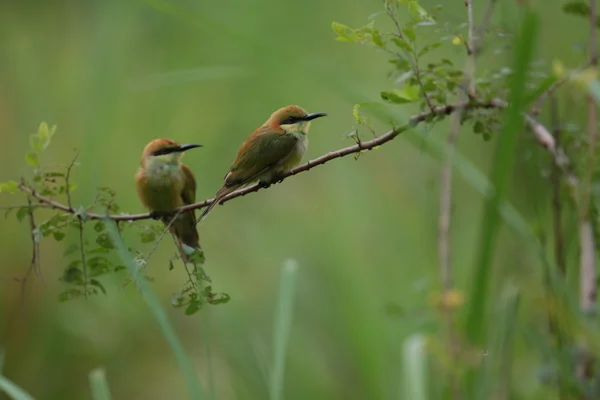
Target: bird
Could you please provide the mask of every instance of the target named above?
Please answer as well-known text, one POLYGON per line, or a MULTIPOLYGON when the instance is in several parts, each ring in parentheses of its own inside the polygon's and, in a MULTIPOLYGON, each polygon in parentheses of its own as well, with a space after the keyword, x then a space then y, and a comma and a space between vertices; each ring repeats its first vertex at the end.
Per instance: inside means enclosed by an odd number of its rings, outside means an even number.
POLYGON ((174 215, 174 210, 182 206, 193 204, 196 199, 196 181, 194 175, 188 166, 180 162, 184 151, 203 146, 199 144, 180 144, 170 139, 160 138, 147 143, 143 151, 139 169, 135 177, 137 193, 141 202, 150 212, 150 216, 154 219, 160 219, 170 230, 176 241, 183 262, 191 261, 189 255, 196 249, 201 251, 194 210, 185 211, 174 215), (192 250, 184 250, 184 245, 190 247, 192 250))
POLYGON ((224 186, 217 192, 213 202, 202 214, 198 221, 202 221, 217 204, 228 194, 238 189, 258 181, 264 188, 280 179, 281 175, 289 171, 300 162, 308 146, 307 134, 312 120, 326 116, 326 113, 318 112, 309 114, 302 107, 291 105, 279 109, 270 116, 265 123, 253 132, 245 141, 239 149, 235 159, 224 179, 224 186))

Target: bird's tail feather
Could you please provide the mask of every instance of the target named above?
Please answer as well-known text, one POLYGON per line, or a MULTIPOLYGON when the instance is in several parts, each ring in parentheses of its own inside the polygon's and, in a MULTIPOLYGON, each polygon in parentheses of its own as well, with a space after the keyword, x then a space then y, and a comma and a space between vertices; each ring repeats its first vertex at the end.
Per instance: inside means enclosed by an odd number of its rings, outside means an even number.
POLYGON ((201 249, 199 242, 199 236, 195 224, 195 217, 193 211, 188 211, 179 215, 172 223, 170 229, 171 232, 176 239, 179 250, 183 261, 188 263, 190 260, 188 253, 184 249, 183 245, 187 246, 193 249, 201 249))
POLYGON ((205 209, 198 220, 198 223, 201 223, 215 206, 218 205, 221 200, 228 194, 236 190, 237 188, 238 187, 233 187, 223 186, 217 193, 215 196, 215 200, 205 209))

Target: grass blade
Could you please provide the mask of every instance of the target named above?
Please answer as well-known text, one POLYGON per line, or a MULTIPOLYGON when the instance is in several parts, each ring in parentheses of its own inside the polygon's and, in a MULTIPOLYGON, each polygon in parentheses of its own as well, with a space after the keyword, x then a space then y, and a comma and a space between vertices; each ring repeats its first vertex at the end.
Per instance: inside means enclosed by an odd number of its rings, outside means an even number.
POLYGON ((404 396, 399 397, 402 399, 421 400, 427 400, 427 353, 425 339, 422 335, 416 334, 407 338, 402 346, 402 354, 404 361, 404 365, 403 369, 404 375, 404 396))
POLYGON ((144 299, 152 312, 165 338, 169 344, 180 367, 192 399, 201 400, 204 398, 200 383, 197 377, 192 364, 186 354, 182 344, 174 329, 170 323, 166 313, 156 295, 151 287, 145 279, 139 279, 139 274, 138 267, 134 262, 130 253, 120 236, 114 221, 106 219, 105 223, 107 232, 115 246, 122 261, 127 267, 135 282, 137 282, 144 299))
POLYGON ((427 376, 426 341, 422 335, 419 334, 411 336, 404 341, 402 350, 404 363, 403 369, 404 377, 404 396, 401 396, 402 399, 423 400, 427 400, 427 389, 428 385, 427 376))
POLYGON ((10 397, 14 400, 35 400, 32 396, 4 376, 0 375, 0 392, 4 392, 10 397))
MULTIPOLYGON (((481 241, 479 253, 473 271, 473 282, 469 298, 465 330, 467 338, 471 346, 481 346, 485 337, 485 318, 487 306, 487 301, 490 297, 489 286, 495 243, 500 224, 500 216, 498 212, 498 207, 503 201, 510 179, 514 163, 517 134, 522 125, 521 112, 525 104, 525 92, 528 66, 532 58, 537 24, 537 17, 533 12, 527 11, 523 21, 520 34, 516 37, 514 74, 511 79, 510 94, 510 106, 505 112, 503 128, 499 134, 491 174, 491 181, 494 187, 494 193, 486 201, 481 232, 481 241)), ((467 389, 473 395, 475 370, 467 374, 467 389)))
POLYGON ((281 281, 279 293, 279 301, 276 314, 274 330, 274 359, 271 373, 270 392, 269 400, 281 400, 283 397, 284 375, 285 369, 285 354, 291 326, 292 322, 293 308, 293 301, 297 271, 297 264, 295 260, 288 260, 284 265, 282 269, 281 281))
POLYGON ((111 400, 111 396, 104 369, 98 368, 91 371, 89 375, 89 378, 92 395, 93 400, 111 400))

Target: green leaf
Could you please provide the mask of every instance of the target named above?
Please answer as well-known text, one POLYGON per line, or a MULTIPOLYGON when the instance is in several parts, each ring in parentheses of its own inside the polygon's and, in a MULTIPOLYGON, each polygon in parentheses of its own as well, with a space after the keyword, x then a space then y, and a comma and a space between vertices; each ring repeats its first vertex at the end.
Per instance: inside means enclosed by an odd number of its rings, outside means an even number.
POLYGON ((153 232, 149 231, 145 231, 141 233, 141 242, 143 243, 147 243, 154 242, 156 238, 156 234, 153 232))
POLYGON ((401 71, 408 71, 412 72, 411 69, 409 61, 407 59, 398 57, 393 59, 388 60, 389 63, 394 64, 397 69, 401 71))
POLYGON ((398 37, 394 37, 393 39, 392 37, 392 42, 399 48, 409 53, 414 53, 414 50, 412 44, 411 44, 405 40, 398 37))
POLYGON ((199 311, 202 307, 202 303, 198 300, 192 300, 188 306, 185 310, 184 313, 189 316, 194 314, 199 311))
POLYGON ((112 249, 115 247, 114 246, 109 236, 106 232, 102 232, 97 236, 96 241, 97 244, 107 249, 112 249))
POLYGON ((374 44, 379 47, 382 48, 384 47, 384 43, 381 36, 377 30, 373 30, 372 33, 372 39, 374 44))
POLYGON ((435 42, 425 46, 419 51, 418 56, 419 57, 420 57, 440 47, 441 47, 442 43, 440 42, 435 42))
POLYGON ((96 232, 100 232, 104 231, 105 227, 104 228, 104 223, 101 221, 99 221, 95 223, 93 228, 96 232))
POLYGON ((28 207, 24 207, 17 210, 16 216, 19 222, 23 222, 22 221, 29 213, 29 209, 28 207))
POLYGON ((213 305, 221 304, 225 304, 229 302, 231 298, 228 294, 224 293, 219 293, 217 294, 213 294, 209 300, 209 303, 213 305))
POLYGON ((28 151, 25 156, 25 161, 29 164, 34 167, 38 167, 39 165, 39 158, 38 153, 37 153, 33 151, 28 151))
POLYGON ((48 178, 65 177, 65 174, 60 172, 47 172, 43 175, 48 178))
POLYGON ((433 21, 433 19, 429 15, 426 10, 422 7, 415 1, 410 1, 408 4, 408 9, 412 19, 419 22, 424 21, 433 21))
POLYGON ((65 235, 66 234, 60 231, 53 231, 52 234, 54 238, 56 241, 60 241, 64 239, 65 235))
POLYGON ((72 288, 59 294, 58 298, 59 302, 64 302, 75 299, 81 298, 83 295, 83 291, 77 288, 72 288))
POLYGON ((74 243, 72 243, 66 248, 63 254, 63 256, 67 256, 72 254, 79 250, 79 245, 74 243))
POLYGON ((339 41, 356 42, 357 38, 355 32, 350 28, 342 24, 336 22, 332 22, 332 30, 339 36, 335 39, 339 41))
POLYGON ((589 6, 587 2, 581 1, 571 1, 570 3, 564 4, 562 8, 563 12, 568 14, 581 16, 586 17, 590 15, 590 10, 589 6))
POLYGON ((89 379, 92 395, 92 400, 111 400, 111 396, 104 369, 96 368, 89 373, 89 379))
POLYGON ((97 287, 102 291, 104 295, 106 295, 106 291, 104 287, 101 283, 101 282, 96 279, 90 279, 90 281, 89 283, 94 286, 97 287))
POLYGON ((381 98, 385 101, 396 104, 404 104, 413 102, 414 101, 409 98, 405 96, 401 96, 398 92, 394 92, 382 91, 380 94, 381 98))
POLYGON ((17 182, 12 180, 6 182, 0 183, 0 193, 4 192, 12 194, 18 193, 19 191, 19 187, 17 182))
POLYGON ((417 39, 416 38, 415 32, 413 28, 407 26, 401 29, 403 35, 413 42, 417 39))
POLYGON ((197 248, 193 248, 184 245, 184 251, 191 248, 191 252, 188 253, 189 259, 189 261, 195 264, 202 264, 205 262, 205 258, 204 251, 201 249, 197 248))
POLYGON ((364 119, 360 114, 360 104, 355 104, 353 107, 353 117, 358 124, 362 124, 366 121, 364 119))
POLYGON ((478 134, 483 133, 485 129, 483 123, 480 121, 476 121, 473 127, 473 129, 474 133, 478 134))
POLYGON ((79 283, 79 284, 83 283, 82 276, 83 278, 83 274, 81 270, 78 266, 81 264, 81 260, 73 260, 67 267, 64 272, 60 280, 66 283, 79 283))

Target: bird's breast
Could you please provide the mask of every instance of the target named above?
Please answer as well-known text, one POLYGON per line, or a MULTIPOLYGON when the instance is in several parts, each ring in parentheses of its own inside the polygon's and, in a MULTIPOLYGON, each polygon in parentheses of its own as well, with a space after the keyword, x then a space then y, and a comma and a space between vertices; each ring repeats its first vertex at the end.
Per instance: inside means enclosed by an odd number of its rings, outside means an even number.
POLYGON ((290 154, 282 161, 280 168, 284 172, 289 170, 293 168, 299 164, 308 148, 308 139, 306 135, 297 135, 298 140, 294 148, 290 154))
POLYGON ((138 190, 140 197, 148 209, 155 211, 169 211, 183 205, 181 194, 184 184, 184 178, 178 165, 172 166, 167 164, 163 165, 150 166, 138 174, 138 190))

